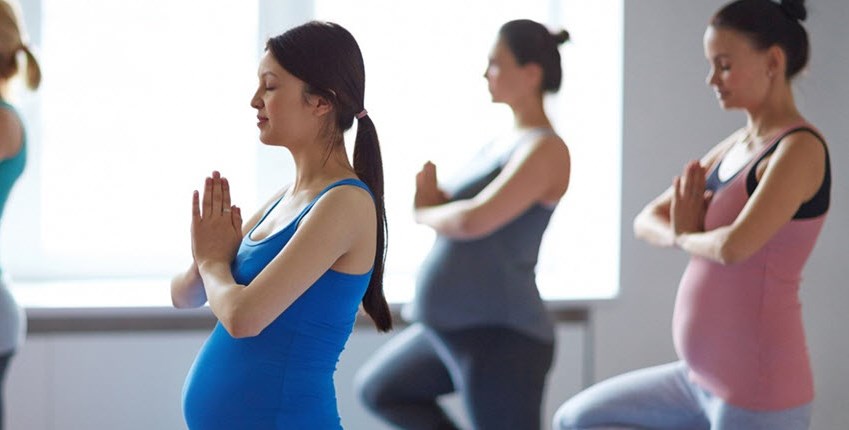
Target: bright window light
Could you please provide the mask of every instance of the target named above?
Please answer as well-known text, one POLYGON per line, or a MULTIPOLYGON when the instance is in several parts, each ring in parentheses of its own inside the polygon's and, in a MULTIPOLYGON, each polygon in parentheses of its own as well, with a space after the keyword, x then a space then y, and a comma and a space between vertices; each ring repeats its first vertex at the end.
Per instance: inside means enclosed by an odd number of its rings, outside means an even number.
POLYGON ((436 163, 439 176, 444 178, 459 170, 480 146, 512 127, 512 116, 504 105, 492 105, 483 75, 489 53, 500 26, 511 19, 526 18, 569 31, 573 39, 561 48, 565 78, 560 93, 547 99, 547 107, 556 128, 570 147, 573 163, 570 189, 555 214, 544 239, 538 270, 538 282, 542 295, 548 300, 601 299, 613 297, 618 293, 621 151, 622 0, 578 1, 540 0, 499 0, 400 2, 377 0, 315 0, 316 18, 337 22, 353 32, 363 52, 366 69, 366 105, 380 134, 386 179, 386 201, 390 232, 386 282, 387 294, 399 302, 412 299, 415 274, 434 238, 431 229, 414 224, 411 216, 415 174, 427 159, 436 163))
POLYGON ((538 283, 546 300, 613 298, 618 293, 621 159, 622 0, 570 1, 548 0, 430 0, 426 2, 375 0, 258 1, 124 0, 22 0, 44 75, 42 89, 18 103, 29 123, 30 163, 3 216, 1 266, 19 282, 146 278, 163 280, 189 263, 190 194, 215 167, 231 179, 235 201, 249 214, 292 178, 292 162, 283 149, 261 147, 249 101, 256 87, 256 66, 266 37, 312 17, 341 23, 355 35, 364 53, 367 74, 366 105, 377 127, 383 148, 389 233, 386 292, 391 302, 406 302, 412 298, 415 275, 432 242, 433 232, 412 222, 413 177, 425 161, 434 160, 443 179, 458 171, 479 147, 510 128, 513 120, 506 106, 491 104, 483 74, 499 26, 510 19, 527 18, 570 31, 573 40, 561 48, 565 79, 560 94, 545 101, 556 128, 570 147, 573 163, 571 185, 546 234, 538 269, 538 283))

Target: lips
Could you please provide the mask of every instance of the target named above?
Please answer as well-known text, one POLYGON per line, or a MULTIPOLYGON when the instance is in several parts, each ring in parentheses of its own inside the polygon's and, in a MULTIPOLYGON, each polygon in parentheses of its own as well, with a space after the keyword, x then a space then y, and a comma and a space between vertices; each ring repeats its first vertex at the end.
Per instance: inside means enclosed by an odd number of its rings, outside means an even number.
POLYGON ((257 115, 257 121, 258 119, 257 125, 260 126, 268 122, 268 118, 260 115, 257 115))

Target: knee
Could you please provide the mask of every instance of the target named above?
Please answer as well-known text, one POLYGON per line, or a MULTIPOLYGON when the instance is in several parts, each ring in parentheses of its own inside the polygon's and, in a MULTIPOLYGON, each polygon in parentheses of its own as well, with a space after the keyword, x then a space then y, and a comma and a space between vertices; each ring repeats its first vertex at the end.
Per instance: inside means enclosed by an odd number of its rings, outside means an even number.
POLYGON ((361 368, 355 375, 353 383, 356 396, 363 405, 372 411, 376 411, 380 409, 391 402, 392 397, 379 377, 375 372, 368 368, 361 368))
POLYGON ((581 415, 579 410, 575 406, 573 402, 568 401, 559 407, 553 418, 552 427, 553 430, 577 430, 581 429, 581 415))

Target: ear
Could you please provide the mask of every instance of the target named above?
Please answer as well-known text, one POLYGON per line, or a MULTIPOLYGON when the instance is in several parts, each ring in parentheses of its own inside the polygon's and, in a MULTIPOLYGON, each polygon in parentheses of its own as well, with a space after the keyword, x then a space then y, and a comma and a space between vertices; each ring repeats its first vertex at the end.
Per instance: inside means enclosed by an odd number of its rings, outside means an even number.
POLYGON ((324 97, 319 95, 314 94, 304 93, 304 98, 307 104, 312 110, 314 115, 318 117, 321 117, 333 110, 333 105, 331 101, 324 97))
POLYGON ((786 55, 783 49, 778 45, 773 45, 767 49, 766 55, 767 57, 767 70, 769 75, 772 76, 784 77, 785 76, 787 60, 786 59, 786 55))
POLYGON ((543 72, 542 66, 539 63, 530 62, 521 67, 522 68, 526 78, 533 88, 542 88, 543 72))

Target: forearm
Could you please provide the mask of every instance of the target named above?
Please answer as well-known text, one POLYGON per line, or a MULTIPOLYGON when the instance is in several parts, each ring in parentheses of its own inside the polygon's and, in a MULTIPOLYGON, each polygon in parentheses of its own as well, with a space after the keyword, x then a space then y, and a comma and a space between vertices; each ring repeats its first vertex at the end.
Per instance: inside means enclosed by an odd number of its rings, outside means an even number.
POLYGON ((192 308, 202 306, 206 301, 206 294, 204 290, 204 286, 196 265, 193 263, 187 271, 174 276, 171 281, 171 296, 173 306, 177 308, 192 308))
POLYGON ((199 272, 202 279, 204 288, 211 310, 232 336, 237 337, 246 336, 243 332, 239 310, 244 299, 245 287, 237 283, 233 277, 229 264, 217 262, 202 263, 199 267, 199 272))
POLYGON ((643 212, 636 217, 633 225, 635 236, 639 239, 644 241, 654 246, 663 247, 671 247, 675 245, 675 235, 668 216, 664 216, 654 212, 643 212))
POLYGON ((732 250, 729 239, 731 230, 729 225, 717 229, 705 232, 683 233, 674 237, 675 245, 690 254, 704 258, 723 264, 729 264, 739 261, 740 256, 736 255, 732 250))
POLYGON ((415 209, 415 221, 420 224, 426 225, 434 229, 439 235, 455 239, 471 239, 481 235, 473 221, 473 205, 471 200, 460 200, 440 205, 415 209))

